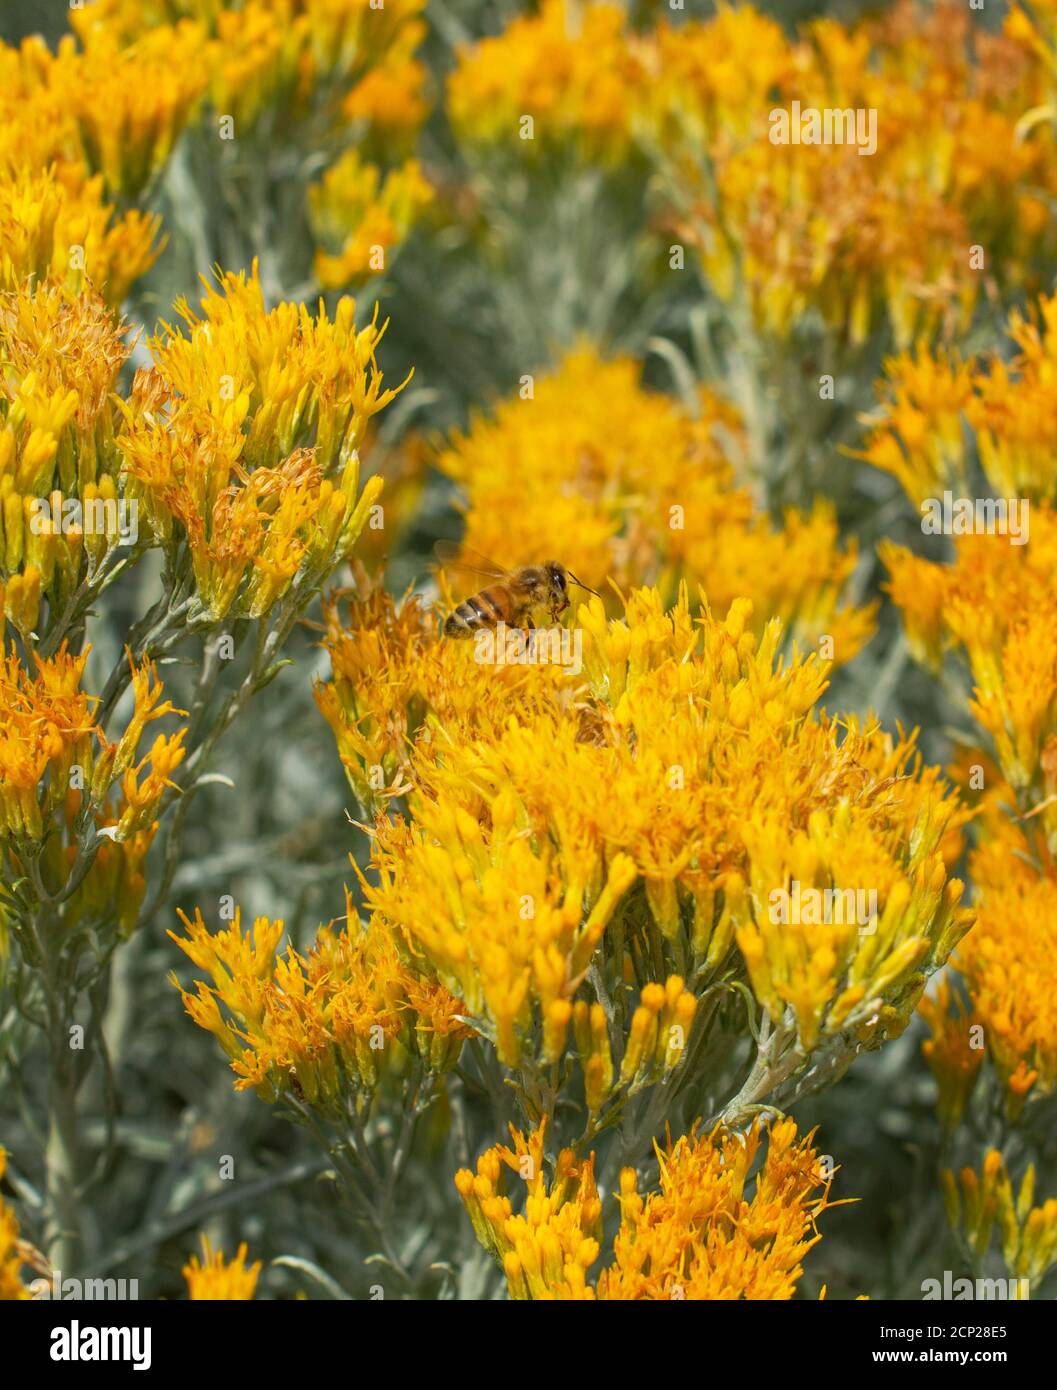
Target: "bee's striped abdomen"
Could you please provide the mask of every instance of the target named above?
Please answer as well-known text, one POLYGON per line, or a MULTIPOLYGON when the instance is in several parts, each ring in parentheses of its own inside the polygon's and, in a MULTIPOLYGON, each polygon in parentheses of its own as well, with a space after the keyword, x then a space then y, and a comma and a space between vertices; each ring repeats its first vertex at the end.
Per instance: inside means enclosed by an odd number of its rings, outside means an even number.
POLYGON ((487 589, 459 604, 446 621, 444 632, 447 637, 469 637, 475 629, 495 626, 500 617, 500 612, 487 589))

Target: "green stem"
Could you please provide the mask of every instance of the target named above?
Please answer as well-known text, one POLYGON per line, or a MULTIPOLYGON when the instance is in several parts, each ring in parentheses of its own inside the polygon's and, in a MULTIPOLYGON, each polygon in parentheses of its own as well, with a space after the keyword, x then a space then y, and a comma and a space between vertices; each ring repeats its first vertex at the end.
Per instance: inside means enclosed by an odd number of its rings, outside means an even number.
POLYGON ((80 1269, 82 1258, 82 1238, 79 1200, 80 1162, 79 1126, 77 1110, 78 1084, 74 1057, 69 1047, 68 1028, 60 1010, 52 1014, 50 1026, 51 1062, 48 1104, 48 1135, 45 1153, 47 1214, 46 1237, 47 1249, 52 1265, 65 1273, 73 1274, 80 1269))

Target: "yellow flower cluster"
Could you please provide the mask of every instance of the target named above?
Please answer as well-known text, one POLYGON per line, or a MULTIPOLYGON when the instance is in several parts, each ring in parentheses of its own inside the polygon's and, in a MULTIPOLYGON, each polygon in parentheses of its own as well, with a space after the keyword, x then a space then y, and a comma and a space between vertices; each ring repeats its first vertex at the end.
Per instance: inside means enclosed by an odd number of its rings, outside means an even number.
POLYGON ((430 108, 425 92, 428 69, 412 55, 426 37, 427 26, 420 20, 408 20, 384 56, 349 91, 342 104, 342 114, 354 129, 363 131, 367 147, 380 153, 398 151, 410 146, 413 137, 426 119, 430 108))
MULTIPOLYGON (((39 39, 29 39, 18 50, 0 44, 0 291, 21 289, 29 276, 41 282, 52 276, 75 292, 88 281, 112 304, 120 304, 131 284, 156 260, 159 219, 134 209, 118 213, 105 200, 102 146, 96 141, 89 156, 85 148, 94 138, 88 126, 104 112, 84 111, 85 87, 79 59, 68 42, 53 56, 39 39), (74 113, 81 109, 86 123, 82 132, 74 113)), ((115 112, 114 103, 136 104, 137 93, 152 92, 154 80, 144 84, 126 73, 123 81, 111 85, 104 103, 108 119, 125 120, 124 136, 130 136, 128 111, 115 112)), ((107 136, 106 159, 130 159, 149 166, 153 157, 151 140, 163 138, 146 117, 138 142, 120 154, 107 136)), ((164 125, 173 113, 155 111, 152 119, 164 125)), ((176 80, 167 64, 168 84, 176 80)), ((158 72, 163 91, 171 90, 158 72)), ((138 98, 149 105, 150 94, 138 98)))
MULTIPOLYGON (((76 290, 87 280, 116 305, 158 256, 158 218, 134 209, 117 213, 106 203, 140 198, 165 166, 183 130, 207 120, 232 121, 231 135, 243 137, 267 115, 279 126, 307 115, 317 97, 340 144, 353 132, 399 133, 405 147, 428 113, 421 91, 425 70, 410 56, 425 34, 419 16, 425 0, 392 0, 378 8, 368 0, 252 0, 226 7, 209 0, 142 6, 127 0, 97 0, 70 12, 80 42, 66 35, 53 55, 39 39, 27 40, 19 50, 0 44, 0 289, 21 287, 27 276, 53 276, 76 290), (346 90, 340 124, 333 121, 335 83, 346 90)), ((342 218, 341 238, 389 247, 427 196, 424 182, 411 165, 393 174, 381 190, 379 206, 368 206, 352 221, 352 174, 340 164, 328 193, 328 227, 342 218)), ((388 135, 378 157, 392 155, 388 135)), ((325 284, 347 283, 358 271, 325 284)), ((369 190, 359 181, 357 199, 369 190)))
POLYGON ((196 981, 196 993, 180 990, 186 1009, 195 1023, 213 1034, 231 1061, 236 1089, 253 1089, 269 1103, 288 1094, 325 1113, 341 1112, 350 1099, 348 1086, 371 1093, 384 1076, 400 1077, 413 1056, 438 1073, 454 1065, 469 1030, 460 1020, 462 1005, 430 977, 403 966, 388 932, 377 921, 362 929, 347 894, 345 930, 339 933, 321 927, 312 951, 303 956, 289 946, 284 957, 275 955, 285 924, 258 917, 251 932, 242 933, 238 908, 231 925, 211 934, 197 911, 193 922, 180 912, 188 938, 168 934, 212 982, 196 981))
POLYGON ((404 60, 424 35, 416 18, 424 7, 424 0, 387 0, 382 6, 367 0, 217 0, 155 0, 143 6, 136 0, 94 0, 71 14, 71 22, 89 55, 111 48, 123 56, 144 46, 172 44, 175 35, 186 34, 191 44, 189 68, 208 89, 215 112, 232 116, 241 130, 275 107, 293 116, 302 114, 313 90, 329 91, 333 84, 357 80, 377 64, 404 60))
POLYGON ((510 1296, 516 1299, 701 1300, 775 1300, 792 1298, 802 1271, 802 1259, 819 1239, 816 1220, 826 1208, 832 1174, 823 1176, 810 1134, 798 1142, 795 1123, 785 1119, 770 1128, 766 1153, 750 1193, 749 1185, 765 1132, 757 1120, 745 1134, 698 1135, 695 1129, 658 1152, 660 1190, 640 1196, 635 1169, 624 1169, 620 1179, 621 1226, 614 1240, 614 1264, 600 1271, 593 1286, 585 1276, 600 1254, 602 1208, 594 1181, 594 1154, 581 1163, 570 1148, 558 1154, 549 1186, 544 1172, 543 1147, 544 1124, 526 1138, 511 1127, 514 1149, 498 1145, 479 1158, 476 1173, 464 1168, 454 1180, 469 1213, 478 1239, 502 1264, 510 1296), (503 1167, 511 1169, 527 1184, 523 1214, 514 1214, 503 1167))
POLYGON ((1057 513, 1047 504, 1031 509, 1030 545, 1012 545, 1006 536, 981 534, 955 537, 955 560, 949 565, 935 564, 887 541, 878 550, 889 572, 888 590, 903 616, 909 644, 916 657, 937 669, 945 653, 953 650, 966 660, 974 685, 969 710, 991 738, 1002 774, 1026 809, 1035 805, 1052 848, 1057 848, 1057 811, 1048 799, 1056 789, 1053 747, 1057 747, 1057 605, 1051 580, 1057 560, 1057 513))
POLYGON ((379 167, 364 161, 358 150, 352 149, 327 170, 321 182, 309 188, 309 204, 314 234, 322 246, 317 250, 314 263, 316 278, 325 289, 357 285, 389 268, 389 253, 402 241, 434 195, 414 158, 383 175, 379 167), (321 247, 332 243, 341 249, 334 255, 321 247))
POLYGON ((553 373, 534 381, 532 400, 515 397, 499 403, 492 417, 474 417, 467 431, 454 433, 437 464, 466 493, 466 546, 507 565, 538 563, 553 553, 587 585, 600 590, 609 578, 622 587, 654 582, 669 600, 682 580, 703 587, 714 609, 725 611, 738 596, 749 596, 762 617, 776 617, 802 646, 830 636, 833 656, 840 664, 851 660, 873 633, 873 606, 847 606, 843 596, 858 559, 853 542, 842 552, 833 510, 820 501, 810 513, 789 510, 780 529, 754 510, 750 492, 737 485, 725 448, 742 453, 743 431, 737 411, 709 390, 700 390, 696 417, 668 396, 642 387, 639 364, 626 357, 604 361, 592 347, 583 346, 567 355, 553 373))
POLYGON ((154 366, 137 372, 117 443, 128 473, 126 487, 157 541, 170 550, 186 538, 201 603, 211 618, 262 615, 288 591, 298 573, 321 577, 350 552, 381 489, 380 479, 373 478, 359 491, 359 448, 369 419, 388 404, 401 388, 383 390, 374 354, 385 327, 374 320, 357 332, 354 300, 341 298, 332 321, 321 302, 316 318, 304 306, 286 302, 266 311, 255 264, 251 273, 222 275, 217 290, 207 289, 200 318, 182 301, 176 306, 188 329, 186 336, 168 325, 150 342, 154 366))
MULTIPOLYGON (((1013 544, 1005 534, 955 534, 953 561, 936 564, 886 540, 879 548, 913 655, 936 671, 953 655, 967 669, 971 684, 965 707, 989 741, 997 768, 981 753, 972 755, 977 776, 989 785, 979 809, 982 841, 970 862, 979 901, 979 924, 955 957, 989 1056, 1005 1092, 1007 1114, 1016 1120, 1027 1100, 1050 1095, 1057 1084, 1057 1018, 1051 1004, 1054 986, 1052 924, 1057 891, 1052 865, 1057 843, 1057 615, 1052 578, 1057 561, 1056 475, 1053 466, 1057 300, 1044 298, 1033 317, 1013 316, 1010 332, 1018 351, 1012 360, 968 365, 927 351, 889 363, 884 399, 864 456, 898 478, 915 503, 950 490, 971 497, 975 491, 964 424, 975 434, 975 454, 996 493, 1030 500, 1030 544, 1013 544)), ((958 1122, 984 1053, 966 1049, 967 1017, 948 1014, 946 995, 924 1009, 934 1035, 928 1056, 940 1086, 940 1112, 949 1125, 958 1122)))
POLYGON ((964 976, 976 1013, 983 1025, 988 1052, 1008 1093, 1007 1106, 1014 1118, 1028 1098, 1051 1096, 1057 1084, 1057 916, 1057 878, 1051 868, 1041 871, 1032 865, 1028 839, 1013 829, 1006 838, 987 843, 973 853, 970 872, 979 892, 978 924, 959 949, 955 962, 964 976))
POLYGON ((968 317, 984 266, 972 264, 972 247, 981 247, 1008 276, 1054 242, 1046 207, 1054 186, 1054 132, 1040 121, 1025 135, 1020 118, 1048 96, 1051 64, 1016 32, 982 35, 963 5, 946 0, 929 10, 905 0, 884 18, 846 27, 831 19, 818 20, 793 39, 749 5, 721 4, 713 19, 635 32, 618 6, 547 0, 538 15, 513 19, 503 34, 465 51, 448 84, 453 127, 464 142, 492 147, 518 141, 524 115, 539 124, 525 151, 570 148, 580 157, 616 159, 639 147, 659 169, 677 238, 696 249, 710 287, 744 322, 781 337, 810 309, 857 343, 886 319, 899 345, 968 317), (800 111, 875 112, 877 127, 827 142, 802 143, 792 129, 784 142, 771 114, 781 110, 793 127, 800 111))
POLYGON ((122 303, 131 285, 151 267, 161 250, 156 243, 159 218, 134 209, 117 215, 105 201, 101 179, 60 178, 53 170, 16 172, 8 177, 0 173, 0 291, 18 290, 31 277, 40 283, 52 276, 74 292, 89 283, 113 306, 122 303))
POLYGON ((133 669, 134 710, 118 743, 109 742, 92 719, 92 700, 80 687, 88 650, 75 658, 63 647, 53 659, 34 658, 36 674, 32 676, 15 654, 0 658, 0 841, 8 842, 17 865, 23 851, 41 850, 41 870, 56 886, 65 883, 76 847, 78 821, 89 815, 104 840, 69 903, 69 922, 95 912, 114 913, 122 932, 132 931, 145 890, 142 864, 158 826, 156 816, 172 774, 184 759, 184 730, 155 737, 147 753, 136 760, 146 724, 179 712, 166 700, 153 665, 133 669), (116 806, 110 804, 111 787, 121 789, 116 806), (57 818, 61 834, 54 833, 57 818))
POLYGON ((776 1024, 788 1014, 804 1053, 839 1032, 877 1040, 903 1027, 930 973, 943 962, 972 920, 946 867, 958 854, 960 812, 933 769, 921 769, 911 744, 810 713, 826 682, 817 656, 778 661, 779 625, 771 622, 757 640, 744 599, 721 621, 704 608, 695 620, 684 591, 669 613, 654 590, 633 593, 622 620, 608 622, 598 599, 579 609, 573 630, 582 640, 582 673, 553 664, 493 664, 475 659, 474 644, 437 640, 416 603, 399 610, 378 593, 354 596, 345 633, 330 610, 327 637, 335 681, 317 693, 353 782, 376 806, 406 791, 412 821, 380 819, 374 831, 374 865, 381 881, 367 889, 368 901, 415 958, 424 957, 511 1066, 560 1056, 570 1020, 598 1103, 611 1075, 624 1087, 647 1055, 653 1080, 678 1062, 695 1012, 683 982, 743 972, 776 1024), (640 995, 623 1058, 599 1045, 597 1020, 578 1012, 577 990, 592 963, 612 971, 623 997, 637 985, 640 995), (773 904, 794 882, 822 891, 875 891, 877 910, 869 928, 850 911, 789 921, 773 904))
MULTIPOLYGON (((0 1199, 0 1301, 27 1301, 32 1297, 29 1288, 22 1282, 20 1271, 26 1262, 22 1252, 17 1219, 12 1209, 0 1199)), ((0 1179, 3 1179, 7 1158, 6 1151, 0 1146, 0 1179)))
POLYGON ((599 1299, 790 1300, 802 1273, 802 1259, 821 1237, 816 1228, 817 1217, 832 1204, 827 1201, 832 1175, 824 1175, 810 1134, 797 1141, 796 1124, 784 1119, 770 1127, 766 1154, 749 1197, 748 1181, 764 1134, 759 1120, 744 1134, 686 1135, 659 1154, 660 1190, 643 1198, 638 1192, 634 1169, 622 1172, 620 1186, 622 1223, 614 1244, 614 1265, 598 1276, 599 1299))
POLYGON ((544 1139, 546 1120, 527 1137, 510 1125, 514 1148, 497 1145, 479 1157, 476 1174, 465 1168, 455 1175, 455 1185, 466 1206, 479 1242, 497 1258, 504 1269, 510 1294, 514 1299, 592 1299, 595 1291, 586 1284, 586 1272, 599 1256, 602 1206, 594 1180, 594 1155, 579 1163, 573 1149, 562 1149, 554 1164, 554 1179, 548 1184, 544 1169, 544 1139), (504 1168, 512 1169, 526 1184, 525 1212, 515 1215, 506 1188, 504 1168))
POLYGON ((233 1259, 226 1261, 222 1251, 213 1251, 207 1237, 202 1235, 202 1260, 193 1254, 182 1270, 188 1289, 188 1298, 192 1301, 247 1301, 253 1299, 262 1265, 260 1260, 247 1267, 245 1262, 248 1252, 247 1243, 240 1244, 233 1259))
POLYGON ((19 289, 29 274, 44 279, 49 273, 76 289, 87 279, 114 304, 120 303, 130 284, 156 260, 158 219, 133 209, 117 214, 104 200, 135 199, 167 160, 183 128, 194 115, 206 82, 201 61, 204 33, 198 24, 184 22, 146 31, 127 48, 99 30, 83 50, 67 35, 53 55, 39 39, 28 39, 18 51, 0 44, 0 286, 19 289))
POLYGON ((83 51, 77 51, 72 40, 64 39, 47 71, 47 87, 43 95, 56 110, 65 110, 77 154, 90 174, 101 174, 108 196, 133 199, 141 195, 156 172, 164 166, 185 126, 195 115, 208 79, 203 62, 205 38, 201 25, 183 20, 174 25, 148 30, 126 47, 97 29, 83 51))
POLYGON ((531 117, 536 127, 525 150, 551 150, 571 142, 584 157, 600 157, 615 162, 629 151, 629 96, 645 75, 627 38, 624 9, 614 4, 569 5, 565 0, 543 0, 538 13, 514 17, 503 33, 460 50, 458 64, 448 80, 449 115, 459 139, 481 144, 519 141, 523 117, 531 117))
POLYGON ((967 364, 944 351, 907 353, 887 362, 878 411, 867 419, 873 425, 861 457, 897 478, 916 506, 949 490, 957 496, 973 495, 965 426, 973 433, 976 456, 996 496, 1057 501, 1057 297, 1043 296, 1030 317, 1013 312, 1008 331, 1016 350, 1010 360, 996 353, 967 364))
POLYGON ((24 637, 37 628, 41 596, 48 597, 52 617, 61 612, 88 572, 93 573, 121 539, 113 390, 128 354, 123 329, 96 294, 86 289, 74 295, 56 285, 45 285, 34 293, 0 294, 0 584, 5 590, 6 616, 24 637))
POLYGON ((1037 1285, 1057 1262, 1057 1198, 1050 1198, 1040 1206, 1033 1206, 1035 1186, 1035 1166, 1028 1166, 1018 1191, 1015 1195, 1002 1153, 995 1149, 986 1152, 979 1175, 973 1168, 965 1167, 957 1176, 949 1169, 942 1173, 945 1202, 951 1227, 962 1232, 974 1256, 980 1260, 988 1251, 996 1222, 1003 1259, 1012 1278, 1027 1282, 1017 1290, 1018 1297, 1028 1297, 1032 1286, 1037 1285))

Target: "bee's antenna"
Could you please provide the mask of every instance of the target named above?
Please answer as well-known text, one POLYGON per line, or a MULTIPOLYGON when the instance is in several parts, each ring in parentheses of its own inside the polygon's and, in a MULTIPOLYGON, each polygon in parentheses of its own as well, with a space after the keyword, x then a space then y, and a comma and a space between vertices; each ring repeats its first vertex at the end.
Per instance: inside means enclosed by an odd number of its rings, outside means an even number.
POLYGON ((602 597, 597 591, 584 584, 573 574, 569 571, 567 571, 568 577, 574 584, 597 597, 602 597))

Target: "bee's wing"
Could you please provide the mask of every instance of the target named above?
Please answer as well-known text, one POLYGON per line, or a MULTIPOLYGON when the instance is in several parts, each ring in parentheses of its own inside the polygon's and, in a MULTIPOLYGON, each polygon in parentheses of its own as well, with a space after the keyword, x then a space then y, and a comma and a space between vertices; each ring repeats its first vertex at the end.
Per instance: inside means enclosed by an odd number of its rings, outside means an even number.
POLYGON ((509 580, 511 575, 509 570, 470 548, 451 541, 441 540, 434 545, 434 553, 438 562, 444 569, 493 580, 509 580))

